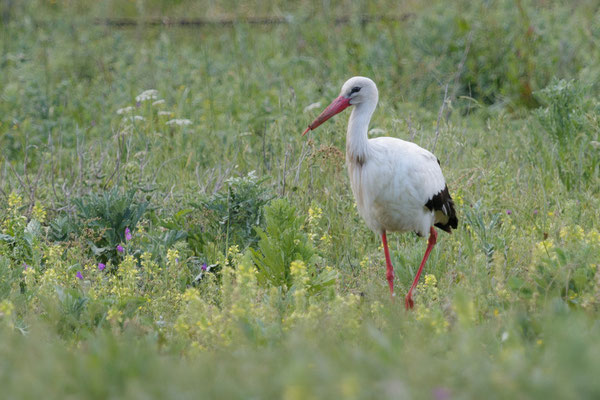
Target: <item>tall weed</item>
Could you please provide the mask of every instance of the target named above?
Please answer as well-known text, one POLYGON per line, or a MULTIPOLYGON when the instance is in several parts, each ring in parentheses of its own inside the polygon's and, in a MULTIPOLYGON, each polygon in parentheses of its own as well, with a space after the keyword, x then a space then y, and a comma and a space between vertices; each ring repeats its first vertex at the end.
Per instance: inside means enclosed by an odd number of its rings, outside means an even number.
POLYGON ((143 201, 137 201, 134 190, 122 193, 117 188, 102 193, 94 193, 72 200, 75 207, 75 213, 71 215, 63 215, 56 218, 50 225, 50 238, 57 241, 62 241, 78 239, 83 239, 93 255, 105 262, 112 260, 116 263, 118 256, 117 246, 126 242, 126 229, 134 230, 150 203, 143 201))
POLYGON ((288 288, 292 287, 292 274, 290 267, 293 261, 302 261, 307 267, 308 287, 312 290, 321 290, 335 282, 335 273, 330 269, 325 269, 317 272, 315 265, 315 250, 312 246, 307 236, 303 231, 304 218, 298 216, 295 209, 286 199, 278 199, 273 201, 265 208, 266 226, 265 230, 258 227, 256 229, 259 239, 256 250, 251 248, 252 259, 258 268, 258 278, 260 283, 288 288))
MULTIPOLYGON (((225 245, 225 249, 232 245, 237 245, 243 248, 256 242, 257 238, 254 228, 261 225, 263 221, 263 207, 272 197, 270 190, 263 185, 266 178, 259 179, 253 170, 244 177, 233 177, 226 180, 225 190, 217 192, 199 204, 193 204, 196 209, 200 210, 204 217, 206 233, 209 241, 222 241, 225 245)), ((193 236, 198 240, 198 236, 193 236)))
POLYGON ((537 93, 544 106, 536 110, 534 114, 544 131, 555 146, 554 164, 560 178, 568 190, 589 188, 598 186, 599 169, 600 168, 598 150, 593 144, 598 142, 600 130, 600 122, 598 115, 600 104, 596 99, 590 99, 586 94, 581 83, 573 80, 569 81, 555 78, 547 87, 537 93))

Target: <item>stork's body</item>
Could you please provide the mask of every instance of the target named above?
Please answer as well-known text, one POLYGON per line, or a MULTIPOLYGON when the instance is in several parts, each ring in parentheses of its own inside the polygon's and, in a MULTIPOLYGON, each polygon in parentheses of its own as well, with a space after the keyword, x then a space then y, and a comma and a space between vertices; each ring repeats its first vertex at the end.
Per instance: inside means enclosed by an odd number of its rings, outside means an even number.
POLYGON ((359 214, 363 217, 370 229, 379 234, 384 231, 397 232, 413 231, 422 236, 427 235, 434 224, 448 222, 448 217, 439 213, 436 218, 435 210, 427 208, 426 204, 436 194, 444 192, 445 182, 436 158, 429 152, 410 142, 388 137, 367 140, 369 153, 363 162, 349 156, 347 158, 348 171, 359 214))
POLYGON ((373 81, 363 77, 353 77, 345 83, 340 94, 306 130, 314 129, 326 120, 351 105, 355 106, 349 119, 346 144, 346 156, 349 175, 358 210, 371 230, 381 236, 386 257, 387 275, 391 295, 393 296, 393 279, 394 275, 388 249, 386 232, 403 232, 412 231, 421 236, 430 235, 427 249, 412 286, 406 297, 406 308, 413 308, 412 291, 418 282, 421 272, 431 250, 436 241, 437 234, 433 226, 437 226, 448 232, 457 227, 457 221, 452 200, 450 196, 438 161, 433 154, 413 143, 390 137, 384 137, 369 139, 367 135, 369 122, 378 102, 378 91, 373 81))

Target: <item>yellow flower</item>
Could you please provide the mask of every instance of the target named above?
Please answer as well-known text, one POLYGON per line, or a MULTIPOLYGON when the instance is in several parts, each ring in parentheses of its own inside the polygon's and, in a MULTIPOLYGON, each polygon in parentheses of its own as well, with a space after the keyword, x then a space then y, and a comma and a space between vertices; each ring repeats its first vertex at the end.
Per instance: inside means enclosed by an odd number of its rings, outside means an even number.
POLYGON ((323 243, 327 245, 331 244, 331 236, 329 234, 325 233, 320 239, 323 243))
POLYGON ((12 302, 7 299, 6 299, 1 302, 0 303, 0 318, 5 317, 10 317, 14 309, 14 304, 13 306, 12 302))
POLYGON ((420 306, 422 307, 417 308, 415 315, 417 321, 421 321, 429 317, 430 313, 430 309, 426 307, 420 306))
POLYGON ((122 315, 123 315, 122 311, 112 308, 110 308, 107 313, 107 320, 111 322, 112 324, 121 323, 122 321, 122 315))
POLYGON ((425 276, 425 286, 427 287, 436 286, 437 284, 437 280, 434 274, 428 274, 426 275, 425 276))
POLYGON ((584 237, 585 233, 582 227, 578 225, 576 225, 575 230, 575 235, 577 240, 582 240, 584 237))
POLYGON ((34 267, 29 266, 29 267, 23 270, 23 274, 25 277, 25 283, 31 288, 33 288, 34 284, 35 284, 36 272, 34 267))
POLYGON ((228 250, 228 255, 233 258, 240 254, 240 250, 238 245, 232 245, 234 246, 230 246, 228 250))
POLYGON ((461 193, 458 192, 454 194, 454 203, 459 207, 463 205, 464 201, 462 196, 461 193))
POLYGON ((177 250, 173 249, 169 249, 167 252, 167 260, 168 264, 170 267, 174 267, 177 263, 179 259, 179 253, 177 250))
POLYGON ((538 252, 543 253, 547 253, 551 251, 554 247, 554 243, 552 239, 547 239, 545 240, 537 243, 536 246, 538 252))
POLYGON ((46 212, 42 205, 36 204, 33 208, 32 213, 33 217, 40 222, 44 222, 46 218, 46 212))
POLYGON ((17 193, 13 192, 11 192, 8 199, 8 205, 10 209, 16 209, 22 206, 22 199, 17 193))
POLYGON ((175 324, 174 327, 175 331, 181 334, 184 334, 189 332, 191 328, 190 327, 182 318, 179 318, 175 324))
POLYGON ((589 232, 588 231, 587 239, 586 241, 590 244, 595 244, 600 245, 600 233, 595 229, 594 229, 589 232))
POLYGON ((310 207, 308 211, 309 215, 309 221, 311 221, 314 219, 319 220, 322 215, 322 210, 320 207, 316 206, 313 208, 314 207, 310 207))
POLYGON ((10 318, 13 313, 14 307, 14 305, 7 299, 6 299, 1 302, 0 303, 0 322, 4 322, 10 329, 14 328, 14 323, 12 318, 10 318))
POLYGON ((365 268, 368 264, 369 260, 368 257, 365 256, 360 262, 360 266, 361 268, 365 268))
POLYGON ((189 302, 199 298, 199 293, 197 289, 193 288, 189 288, 184 292, 183 296, 183 300, 186 302, 189 302))
POLYGON ((567 228, 565 227, 564 227, 560 229, 559 233, 559 237, 562 239, 563 239, 567 236, 568 232, 567 228))
POLYGON ((304 284, 308 283, 309 279, 305 264, 301 261, 293 261, 290 266, 290 272, 292 276, 295 283, 304 284))

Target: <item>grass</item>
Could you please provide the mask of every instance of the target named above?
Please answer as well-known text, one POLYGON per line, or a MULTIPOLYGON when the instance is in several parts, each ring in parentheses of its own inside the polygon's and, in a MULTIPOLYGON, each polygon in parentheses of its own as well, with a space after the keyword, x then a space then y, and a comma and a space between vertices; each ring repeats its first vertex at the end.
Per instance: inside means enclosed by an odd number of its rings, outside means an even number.
MULTIPOLYGON (((0 71, 0 378, 6 398, 144 398, 149 397, 210 398, 596 398, 600 390, 595 376, 600 372, 597 317, 600 305, 599 160, 598 88, 600 29, 597 4, 583 1, 575 6, 530 2, 387 3, 247 2, 242 6, 229 2, 27 2, 3 2, 0 71), (416 309, 409 313, 388 298, 383 255, 378 239, 358 217, 344 167, 344 114, 304 138, 299 135, 349 76, 370 75, 379 84, 380 102, 371 124, 372 136, 392 135, 436 151, 458 209, 459 227, 452 235, 440 234, 415 297, 416 309), (249 24, 119 28, 93 23, 98 18, 152 18, 158 16, 224 19, 283 15, 289 22, 266 25, 249 24), (361 23, 362 14, 406 17, 361 23)), ((409 234, 389 236, 398 293, 406 293, 425 248, 425 241, 409 234)))

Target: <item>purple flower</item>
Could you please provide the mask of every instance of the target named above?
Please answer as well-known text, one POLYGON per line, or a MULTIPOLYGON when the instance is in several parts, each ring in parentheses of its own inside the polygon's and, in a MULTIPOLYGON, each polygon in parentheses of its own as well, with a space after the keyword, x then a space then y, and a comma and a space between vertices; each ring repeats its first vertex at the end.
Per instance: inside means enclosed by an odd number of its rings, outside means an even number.
POLYGON ((433 390, 433 396, 435 400, 448 400, 451 398, 451 394, 449 390, 446 388, 442 387, 438 387, 433 390))
POLYGON ((105 269, 106 265, 103 263, 98 263, 98 268, 101 272, 102 271, 105 269))
POLYGON ((96 126, 96 121, 94 120, 91 121, 91 125, 92 127, 96 126))
POLYGON ((207 271, 207 264, 205 263, 203 263, 201 267, 202 271, 207 271))
POLYGON ((124 250, 123 246, 119 244, 120 245, 117 245, 116 249, 119 253, 123 253, 124 251, 124 250))
POLYGON ((512 213, 513 212, 509 209, 507 209, 506 212, 507 215, 511 215, 512 213))
POLYGON ((538 214, 538 210, 536 209, 534 209, 533 214, 536 215, 538 214))
POLYGON ((132 235, 130 229, 127 227, 125 230, 125 237, 126 241, 130 241, 132 239, 132 235))
POLYGON ((23 266, 24 270, 27 270, 29 267, 29 265, 24 262, 23 261, 23 266))
POLYGON ((139 101, 136 102, 136 106, 138 109, 141 105, 141 102, 139 101))
POLYGON ((81 272, 82 271, 78 271, 76 275, 77 278, 81 280, 83 280, 83 276, 81 272))

